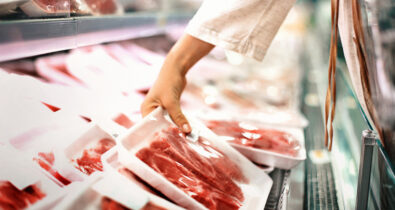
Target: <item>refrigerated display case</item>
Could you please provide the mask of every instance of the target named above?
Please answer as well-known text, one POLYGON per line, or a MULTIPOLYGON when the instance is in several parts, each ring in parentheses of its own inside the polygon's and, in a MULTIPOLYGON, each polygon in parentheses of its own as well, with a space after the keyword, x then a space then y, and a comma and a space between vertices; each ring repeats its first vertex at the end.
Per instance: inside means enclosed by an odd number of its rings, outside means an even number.
MULTIPOLYGON (((119 1, 112 12, 100 12, 89 7, 88 0, 75 9, 73 1, 64 1, 63 8, 40 8, 37 0, 3 2, 0 11, 0 60, 2 97, 1 110, 21 110, 16 117, 13 112, 1 114, 8 122, 4 122, 2 128, 21 126, 3 133, 0 146, 9 145, 30 155, 55 153, 54 157, 35 157, 45 163, 39 165, 46 170, 45 175, 63 187, 70 184, 68 191, 62 193, 79 192, 73 197, 56 194, 56 198, 35 208, 56 208, 56 204, 65 207, 84 205, 89 206, 89 199, 83 196, 106 191, 105 180, 97 181, 97 176, 89 177, 74 168, 62 168, 57 171, 51 168, 57 163, 52 159, 64 161, 64 157, 59 157, 59 148, 68 148, 68 154, 76 154, 75 145, 88 141, 81 136, 98 136, 115 139, 140 121, 139 105, 157 73, 165 54, 178 37, 201 1, 158 1, 119 1), (122 78, 126 73, 118 77, 112 77, 105 71, 103 83, 96 83, 89 79, 95 74, 86 75, 75 72, 103 68, 116 68, 123 65, 129 68, 136 67, 152 72, 139 74, 133 87, 126 87, 129 81, 122 78), (38 99, 55 113, 49 113, 40 106, 34 107, 37 113, 30 113, 19 104, 31 104, 38 99), (75 187, 72 182, 86 179, 84 189, 75 187), (116 53, 121 49, 128 53, 132 62, 116 53), (5 74, 4 71, 31 76, 35 80, 12 74, 5 74), (66 144, 71 139, 77 139, 74 147, 66 144), (49 138, 59 139, 59 144, 47 142, 49 138), (35 143, 24 142, 27 137, 35 138, 35 143), (62 196, 66 197, 63 201, 55 200, 62 196), (66 184, 58 179, 72 181, 66 184), (18 133, 24 129, 29 132, 18 133), (92 192, 94 184, 97 189, 92 192), (67 174, 62 178, 59 174, 67 174)), ((269 175, 273 182, 264 209, 393 209, 395 181, 391 142, 383 146, 376 136, 362 136, 364 130, 374 130, 365 116, 354 92, 343 56, 340 52, 337 79, 337 112, 335 120, 335 139, 332 153, 325 150, 323 138, 324 134, 323 113, 327 80, 326 76, 330 25, 330 2, 303 1, 296 4, 274 40, 264 61, 258 62, 234 53, 216 49, 188 74, 189 83, 183 96, 183 108, 205 120, 215 118, 264 123, 279 127, 284 125, 304 130, 305 159, 292 169, 285 169, 261 166, 269 175), (367 207, 363 206, 366 194, 367 207)), ((393 37, 391 33, 395 26, 385 14, 391 14, 392 2, 371 2, 359 1, 364 15, 364 24, 371 68, 372 88, 377 92, 374 98, 390 137, 393 118, 390 111, 394 101, 390 95, 381 92, 387 88, 382 82, 382 75, 391 83, 393 37), (388 13, 378 13, 384 7, 388 13)), ((96 169, 107 170, 109 166, 116 168, 121 164, 110 158, 119 155, 112 151, 105 158, 111 159, 111 164, 104 164, 96 169)), ((170 209, 174 203, 167 201, 170 209)), ((99 205, 95 196, 95 205, 99 205)))

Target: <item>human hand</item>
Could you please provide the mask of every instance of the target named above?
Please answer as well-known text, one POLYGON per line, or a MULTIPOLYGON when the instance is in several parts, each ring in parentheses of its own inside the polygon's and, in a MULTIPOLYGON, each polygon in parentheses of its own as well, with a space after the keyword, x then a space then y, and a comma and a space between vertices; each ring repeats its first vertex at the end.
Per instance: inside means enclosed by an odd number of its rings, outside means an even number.
POLYGON ((186 85, 186 79, 184 75, 178 74, 171 74, 171 68, 169 72, 164 65, 157 80, 153 86, 150 90, 141 106, 141 111, 143 116, 145 116, 151 112, 156 108, 160 106, 165 109, 166 109, 174 123, 185 133, 191 133, 191 128, 186 118, 182 112, 180 106, 180 98, 183 91, 186 85))
POLYGON ((205 42, 187 34, 184 34, 177 42, 170 51, 165 60, 157 80, 150 90, 141 106, 142 115, 145 116, 156 108, 160 106, 167 110, 171 118, 178 127, 185 133, 190 133, 191 129, 190 125, 181 110, 180 105, 180 97, 187 83, 185 76, 188 71, 194 64, 211 51, 215 47, 212 44, 205 42))

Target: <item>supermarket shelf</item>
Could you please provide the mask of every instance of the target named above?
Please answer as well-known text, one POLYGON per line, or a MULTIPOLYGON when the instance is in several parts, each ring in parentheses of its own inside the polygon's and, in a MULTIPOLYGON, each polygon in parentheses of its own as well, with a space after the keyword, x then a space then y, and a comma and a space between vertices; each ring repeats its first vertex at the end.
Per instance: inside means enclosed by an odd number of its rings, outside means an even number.
POLYGON ((276 168, 276 169, 272 171, 269 175, 272 179, 273 181, 273 185, 266 203, 265 210, 280 210, 285 209, 287 205, 286 205, 288 197, 289 189, 289 178, 291 171, 289 170, 285 170, 276 168))
POLYGON ((151 13, 133 13, 120 16, 99 16, 41 19, 0 21, 0 62, 3 61, 21 58, 58 51, 70 49, 77 47, 100 43, 116 41, 147 36, 163 32, 165 27, 176 24, 184 24, 192 17, 192 13, 175 13, 171 14, 151 13))

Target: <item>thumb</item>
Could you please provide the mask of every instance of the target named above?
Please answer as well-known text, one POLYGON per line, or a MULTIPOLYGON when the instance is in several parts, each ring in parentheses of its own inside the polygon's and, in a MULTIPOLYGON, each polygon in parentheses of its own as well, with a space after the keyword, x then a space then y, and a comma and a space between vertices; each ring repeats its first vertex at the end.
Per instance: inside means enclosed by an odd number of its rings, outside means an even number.
POLYGON ((185 133, 190 133, 192 129, 189 123, 184 115, 181 110, 180 105, 178 101, 173 101, 173 102, 164 106, 165 108, 168 112, 171 118, 176 125, 185 133))

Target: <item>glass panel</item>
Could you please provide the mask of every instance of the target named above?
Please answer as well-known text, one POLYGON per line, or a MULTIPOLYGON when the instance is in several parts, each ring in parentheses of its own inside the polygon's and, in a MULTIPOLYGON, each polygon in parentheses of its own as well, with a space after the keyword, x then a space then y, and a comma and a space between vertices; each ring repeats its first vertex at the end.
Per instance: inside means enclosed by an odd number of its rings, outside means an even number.
POLYGON ((394 171, 389 161, 388 156, 384 150, 378 139, 377 142, 377 147, 375 147, 373 157, 372 165, 371 180, 370 184, 371 188, 369 195, 368 209, 395 209, 395 180, 394 171))

